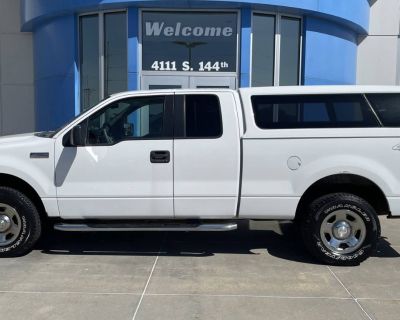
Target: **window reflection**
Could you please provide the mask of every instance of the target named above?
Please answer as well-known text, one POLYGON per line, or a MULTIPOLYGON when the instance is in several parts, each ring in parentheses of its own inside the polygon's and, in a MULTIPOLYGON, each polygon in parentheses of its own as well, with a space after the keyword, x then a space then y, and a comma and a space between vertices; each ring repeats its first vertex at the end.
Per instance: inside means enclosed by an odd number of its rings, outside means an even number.
POLYGON ((301 32, 301 19, 270 14, 254 13, 252 20, 252 86, 294 85, 298 85, 300 81, 300 77, 299 72, 300 68, 301 32))
POLYGON ((281 36, 280 40, 281 44, 280 53, 280 70, 279 85, 299 85, 300 43, 300 34, 301 30, 300 19, 287 17, 282 17, 281 24, 281 36))
POLYGON ((99 102, 100 98, 99 87, 99 25, 98 27, 99 20, 98 15, 89 15, 80 17, 80 77, 81 88, 80 92, 81 102, 81 107, 84 112, 87 109, 91 106, 99 102))
POLYGON ((104 32, 104 45, 105 67, 105 96, 111 95, 111 94, 127 90, 127 39, 126 20, 126 16, 124 12, 119 12, 117 13, 109 13, 105 14, 104 21, 105 25, 104 32))
POLYGON ((253 19, 253 27, 252 31, 253 35, 252 42, 253 40, 252 57, 252 86, 273 86, 274 84, 275 39, 275 16, 260 14, 254 14, 253 19))
POLYGON ((121 141, 132 139, 159 139, 164 136, 163 129, 164 105, 165 97, 154 97, 152 98, 131 98, 114 102, 89 118, 88 123, 88 141, 89 145, 93 145, 114 144, 121 141))
POLYGON ((263 129, 304 128, 359 127, 376 127, 380 125, 362 95, 349 94, 347 95, 297 95, 289 96, 285 95, 279 96, 255 96, 251 97, 255 119, 257 126, 263 129))
POLYGON ((127 37, 126 12, 113 12, 81 16, 79 20, 80 44, 80 95, 81 111, 85 111, 105 97, 118 92, 127 90, 127 37), (104 56, 104 61, 99 60, 101 56, 104 56), (100 42, 105 44, 101 47, 100 42), (104 72, 104 76, 100 75, 104 72), (104 21, 102 25, 101 21, 104 21))

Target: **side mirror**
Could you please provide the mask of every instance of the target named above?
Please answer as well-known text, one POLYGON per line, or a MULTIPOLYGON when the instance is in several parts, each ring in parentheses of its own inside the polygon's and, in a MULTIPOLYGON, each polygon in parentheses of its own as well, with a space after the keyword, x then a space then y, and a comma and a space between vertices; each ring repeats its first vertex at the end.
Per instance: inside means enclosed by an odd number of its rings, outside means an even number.
POLYGON ((78 147, 79 146, 84 146, 86 141, 85 142, 86 138, 85 131, 81 125, 75 125, 70 132, 69 143, 70 141, 70 146, 78 147))

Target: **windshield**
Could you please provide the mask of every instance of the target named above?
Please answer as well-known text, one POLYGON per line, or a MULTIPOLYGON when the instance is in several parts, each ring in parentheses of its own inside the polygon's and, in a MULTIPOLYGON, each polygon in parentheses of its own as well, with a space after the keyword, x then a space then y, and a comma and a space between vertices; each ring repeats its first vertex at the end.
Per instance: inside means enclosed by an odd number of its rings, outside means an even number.
POLYGON ((82 113, 81 113, 77 115, 69 121, 54 131, 48 131, 39 133, 36 135, 43 137, 47 137, 51 138, 53 137, 61 131, 72 122, 79 117, 87 113, 96 106, 98 105, 109 98, 111 96, 107 96, 107 97, 103 99, 97 103, 91 106, 82 113))

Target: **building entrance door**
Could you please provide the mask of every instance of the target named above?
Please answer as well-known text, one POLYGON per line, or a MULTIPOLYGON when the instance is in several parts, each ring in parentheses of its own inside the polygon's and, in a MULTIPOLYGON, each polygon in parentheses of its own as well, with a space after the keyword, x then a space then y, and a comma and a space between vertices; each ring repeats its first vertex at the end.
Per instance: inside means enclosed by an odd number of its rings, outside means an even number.
POLYGON ((208 10, 202 11, 198 10, 190 11, 185 10, 167 11, 145 9, 141 11, 140 56, 141 61, 140 88, 144 90, 190 88, 225 88, 236 89, 238 85, 238 52, 240 35, 239 30, 239 14, 237 10, 215 11, 208 10))
POLYGON ((141 82, 141 89, 144 90, 171 89, 201 88, 218 88, 237 89, 237 80, 235 76, 203 76, 181 75, 177 76, 161 75, 143 75, 141 82))
POLYGON ((189 87, 192 88, 221 88, 236 89, 237 87, 236 82, 236 77, 232 76, 228 76, 224 77, 220 76, 216 77, 204 76, 190 76, 189 79, 189 87))
POLYGON ((141 90, 149 90, 170 89, 184 89, 189 88, 189 81, 187 77, 181 76, 158 75, 153 75, 149 76, 142 76, 141 83, 141 90))

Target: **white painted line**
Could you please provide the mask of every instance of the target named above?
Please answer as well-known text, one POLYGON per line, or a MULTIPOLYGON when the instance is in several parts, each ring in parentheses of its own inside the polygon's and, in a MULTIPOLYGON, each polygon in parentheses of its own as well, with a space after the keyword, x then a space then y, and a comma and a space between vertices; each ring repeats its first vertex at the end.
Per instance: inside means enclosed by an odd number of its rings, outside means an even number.
POLYGON ((241 294, 243 295, 237 294, 197 294, 187 293, 189 294, 181 293, 174 294, 160 293, 148 293, 150 294, 146 294, 146 296, 187 296, 210 297, 220 297, 233 298, 237 297, 242 298, 260 298, 283 299, 319 299, 342 300, 353 300, 353 298, 349 297, 344 297, 316 296, 285 296, 263 295, 249 295, 241 294))
MULTIPOLYGON (((235 294, 213 294, 179 293, 173 294, 165 293, 146 293, 143 295, 150 296, 188 296, 211 297, 225 297, 230 298, 230 297, 253 298, 261 298, 284 299, 320 299, 343 300, 353 300, 353 298, 324 296, 285 296, 263 295, 257 295, 235 294)), ((68 291, 29 291, 7 290, 0 290, 0 293, 23 294, 61 294, 102 295, 123 295, 140 296, 142 297, 143 293, 115 292, 90 292, 68 291)), ((362 298, 359 300, 385 300, 385 299, 362 298)), ((386 300, 397 301, 397 299, 387 299, 386 300)))
POLYGON ((375 297, 377 298, 357 298, 355 299, 360 300, 369 301, 367 300, 376 301, 387 301, 400 302, 400 298, 379 298, 375 297))
POLYGON ((0 290, 0 293, 17 294, 62 294, 93 295, 133 295, 137 296, 142 295, 139 293, 132 293, 126 292, 128 293, 118 292, 89 292, 69 291, 28 291, 8 290, 0 290))
POLYGON ((166 233, 162 241, 156 258, 154 262, 150 273, 141 296, 134 313, 132 320, 135 320, 136 317, 141 304, 144 296, 146 294, 147 288, 150 282, 152 275, 154 271, 160 255, 162 251, 162 248, 166 240, 166 237, 167 233, 166 233))
POLYGON ((367 317, 370 320, 374 320, 365 310, 361 305, 358 300, 347 288, 339 278, 332 270, 328 265, 327 267, 328 269, 335 278, 347 292, 352 298, 359 307, 367 317))
POLYGON ((343 283, 336 275, 331 269, 328 265, 327 267, 330 272, 334 277, 341 285, 352 298, 352 299, 356 299, 355 298, 353 295, 347 288, 343 283))
MULTIPOLYGON (((257 298, 280 299, 302 299, 341 300, 346 300, 369 301, 387 301, 400 302, 400 298, 390 298, 368 297, 361 298, 345 297, 321 296, 285 296, 263 295, 230 294, 207 294, 185 293, 146 293, 145 296, 188 296, 211 297, 224 297, 228 298, 232 297, 249 298, 257 298)), ((9 290, 0 290, 0 293, 11 294, 46 294, 87 295, 119 295, 138 296, 142 296, 143 293, 117 292, 97 292, 63 291, 31 291, 9 290)))
MULTIPOLYGON (((350 297, 341 297, 319 296, 285 296, 263 295, 257 295, 235 294, 204 294, 182 293, 171 294, 165 293, 145 293, 146 296, 188 296, 211 297, 224 297, 228 298, 232 297, 249 298, 260 298, 283 299, 319 299, 342 300, 354 300, 350 297)), ((61 294, 102 295, 121 295, 142 296, 144 293, 135 293, 113 292, 90 292, 68 291, 29 291, 7 290, 0 290, 0 293, 23 294, 61 294)), ((385 300, 383 299, 361 298, 361 300, 385 300)), ((396 301, 396 299, 388 299, 386 300, 396 301)))
POLYGON ((158 254, 155 260, 149 276, 147 280, 146 284, 142 293, 140 299, 138 303, 134 314, 132 320, 135 320, 137 314, 144 296, 146 292, 148 286, 153 273, 159 257, 159 255, 158 254))

